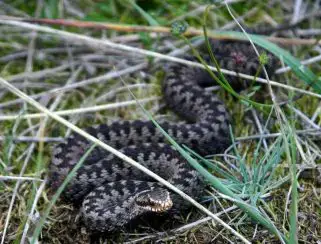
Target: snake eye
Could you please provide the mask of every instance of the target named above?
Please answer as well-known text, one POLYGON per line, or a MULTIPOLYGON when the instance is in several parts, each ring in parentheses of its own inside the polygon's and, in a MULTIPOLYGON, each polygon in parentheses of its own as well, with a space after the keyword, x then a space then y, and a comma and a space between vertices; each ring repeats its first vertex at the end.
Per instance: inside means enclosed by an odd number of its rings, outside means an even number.
POLYGON ((154 188, 154 189, 143 191, 139 193, 138 194, 135 200, 136 204, 144 209, 148 211, 157 212, 162 212, 166 211, 172 207, 173 203, 170 197, 170 195, 168 191, 164 189, 160 188, 154 188))

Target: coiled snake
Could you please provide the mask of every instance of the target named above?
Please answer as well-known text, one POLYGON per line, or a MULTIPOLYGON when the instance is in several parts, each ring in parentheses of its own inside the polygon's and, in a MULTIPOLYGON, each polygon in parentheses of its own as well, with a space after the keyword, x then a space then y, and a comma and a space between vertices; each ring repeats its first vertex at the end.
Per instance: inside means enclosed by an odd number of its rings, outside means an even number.
MULTIPOLYGON (((115 156, 99 148, 95 148, 63 192, 64 198, 77 204, 81 204, 81 211, 86 225, 91 229, 99 231, 113 231, 142 215, 154 212, 165 212, 170 209, 180 211, 189 207, 189 203, 151 179, 140 171, 130 166, 115 156)), ((215 94, 205 90, 202 86, 213 84, 213 80, 205 70, 198 68, 193 68, 180 64, 172 63, 166 69, 166 75, 163 85, 164 98, 170 108, 187 121, 178 123, 168 122, 160 122, 161 127, 180 144, 184 144, 193 150, 203 155, 221 152, 228 146, 230 141, 228 132, 229 116, 225 106, 215 94)), ((200 197, 203 183, 196 171, 189 166, 179 154, 168 145, 160 131, 155 128, 151 121, 119 121, 88 128, 87 132, 128 155, 196 199, 200 197)), ((50 169, 50 184, 52 188, 56 189, 90 146, 89 142, 81 136, 74 134, 54 148, 50 169)), ((213 50, 222 68, 255 75, 260 64, 257 57, 249 45, 245 43, 227 41, 213 43, 213 50)), ((236 83, 239 79, 229 77, 229 82, 236 83)))

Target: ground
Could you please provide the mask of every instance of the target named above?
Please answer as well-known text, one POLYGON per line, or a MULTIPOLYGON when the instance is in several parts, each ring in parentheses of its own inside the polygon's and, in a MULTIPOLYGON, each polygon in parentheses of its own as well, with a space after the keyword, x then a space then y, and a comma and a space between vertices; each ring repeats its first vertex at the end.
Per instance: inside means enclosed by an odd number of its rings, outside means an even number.
MULTIPOLYGON (((320 42, 321 26, 320 19, 321 7, 319 3, 311 1, 208 1, 142 1, 47 0, 29 1, 0 1, 0 132, 0 233, 1 243, 86 243, 90 242, 105 243, 235 243, 245 242, 262 243, 281 243, 282 235, 284 243, 319 243, 321 239, 321 207, 320 144, 320 101, 321 95, 320 42), (208 31, 209 39, 240 39, 239 35, 234 32, 219 34, 210 31, 222 30, 242 32, 240 26, 259 29, 286 26, 285 30, 265 37, 279 47, 256 39, 255 45, 264 45, 267 50, 283 57, 274 76, 258 79, 252 76, 253 85, 237 93, 219 86, 211 87, 224 100, 232 116, 232 132, 235 142, 223 155, 209 156, 203 165, 215 178, 208 179, 209 184, 204 190, 202 205, 215 214, 235 231, 231 231, 195 208, 172 221, 165 219, 153 225, 150 220, 143 221, 138 228, 134 226, 121 232, 98 236, 89 232, 82 223, 76 207, 55 198, 55 194, 46 184, 48 167, 52 147, 71 133, 71 129, 52 118, 47 116, 27 100, 31 98, 81 128, 114 120, 146 118, 144 112, 129 92, 128 87, 155 119, 167 119, 173 115, 163 104, 160 87, 164 74, 163 67, 165 62, 171 62, 169 55, 177 56, 191 52, 186 42, 198 43, 197 36, 203 33, 203 24, 208 31), (10 89, 11 85, 29 96, 18 99, 16 90, 10 89), (241 198, 253 207, 242 206, 236 198, 241 198), (295 176, 304 171, 297 181, 295 176)), ((227 81, 232 76, 224 72, 227 81)))

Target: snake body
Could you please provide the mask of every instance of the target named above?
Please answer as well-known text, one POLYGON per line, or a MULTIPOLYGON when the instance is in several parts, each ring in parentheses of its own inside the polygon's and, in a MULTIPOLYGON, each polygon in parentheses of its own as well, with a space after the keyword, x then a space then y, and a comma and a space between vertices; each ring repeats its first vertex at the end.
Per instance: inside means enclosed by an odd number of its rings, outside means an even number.
MULTIPOLYGON (((64 198, 81 206, 81 211, 85 224, 91 229, 101 231, 114 231, 142 215, 175 210, 180 211, 190 206, 187 202, 152 179, 115 156, 99 148, 95 148, 77 172, 65 189, 63 193, 64 198)), ((229 115, 223 102, 214 94, 206 90, 202 87, 214 82, 205 70, 174 63, 166 66, 166 76, 163 83, 163 90, 164 98, 170 108, 186 120, 183 122, 175 123, 166 121, 158 123, 178 144, 183 144, 202 155, 206 155, 221 152, 229 145, 229 115)), ((88 128, 86 131, 111 146, 116 148, 170 182, 189 195, 197 200, 201 195, 203 183, 197 171, 191 168, 179 154, 167 144, 163 134, 155 127, 151 121, 137 120, 133 121, 117 121, 88 128)), ((86 139, 74 133, 65 142, 58 145, 53 150, 50 168, 50 184, 53 189, 57 188, 91 145, 86 139)), ((254 75, 259 67, 258 59, 248 44, 236 44, 218 42, 213 47, 216 56, 220 62, 221 67, 254 75)), ((234 78, 233 83, 239 78, 234 78)))

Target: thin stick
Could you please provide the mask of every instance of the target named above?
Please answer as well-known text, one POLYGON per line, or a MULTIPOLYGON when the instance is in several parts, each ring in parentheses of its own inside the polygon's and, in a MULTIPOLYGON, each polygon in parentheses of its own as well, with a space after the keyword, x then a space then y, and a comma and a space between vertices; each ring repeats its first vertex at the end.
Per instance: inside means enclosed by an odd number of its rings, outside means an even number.
MULTIPOLYGON (((1 15, 0 19, 5 20, 14 20, 24 22, 45 24, 52 25, 69 26, 81 28, 85 28, 104 29, 113 30, 121 32, 143 32, 162 33, 171 34, 171 28, 162 26, 153 26, 131 25, 126 25, 110 23, 106 23, 85 21, 73 20, 59 19, 29 18, 18 18, 10 16, 5 16, 1 15)), ((321 41, 316 39, 287 38, 273 37, 265 37, 269 40, 273 42, 278 43, 285 45, 314 45, 321 44, 321 41)), ((210 32, 208 36, 210 38, 222 40, 222 39, 227 40, 236 39, 233 37, 224 35, 217 32, 210 32)), ((203 35, 203 30, 198 29, 190 27, 184 33, 185 36, 196 36, 203 35)))
POLYGON ((61 137, 40 137, 22 136, 12 137, 10 136, 0 136, 0 141, 4 141, 5 140, 9 137, 10 139, 11 140, 15 142, 61 142, 65 140, 61 137))
MULTIPOLYGON (((122 107, 124 107, 132 105, 137 105, 137 102, 134 100, 128 100, 130 101, 126 101, 115 103, 100 105, 90 107, 74 109, 65 110, 54 112, 53 113, 57 115, 64 116, 69 116, 75 114, 85 113, 90 112, 95 112, 103 110, 114 109, 122 107)), ((47 113, 36 113, 32 114, 28 114, 22 115, 18 114, 12 115, 0 115, 0 121, 8 120, 25 119, 30 119, 47 117, 47 113)), ((144 103, 160 100, 160 97, 149 97, 151 98, 147 98, 139 100, 139 102, 144 103)))
POLYGON ((38 181, 43 182, 43 180, 41 179, 31 177, 15 176, 4 176, 0 175, 0 181, 16 180, 22 181, 20 180, 27 181, 38 181))

